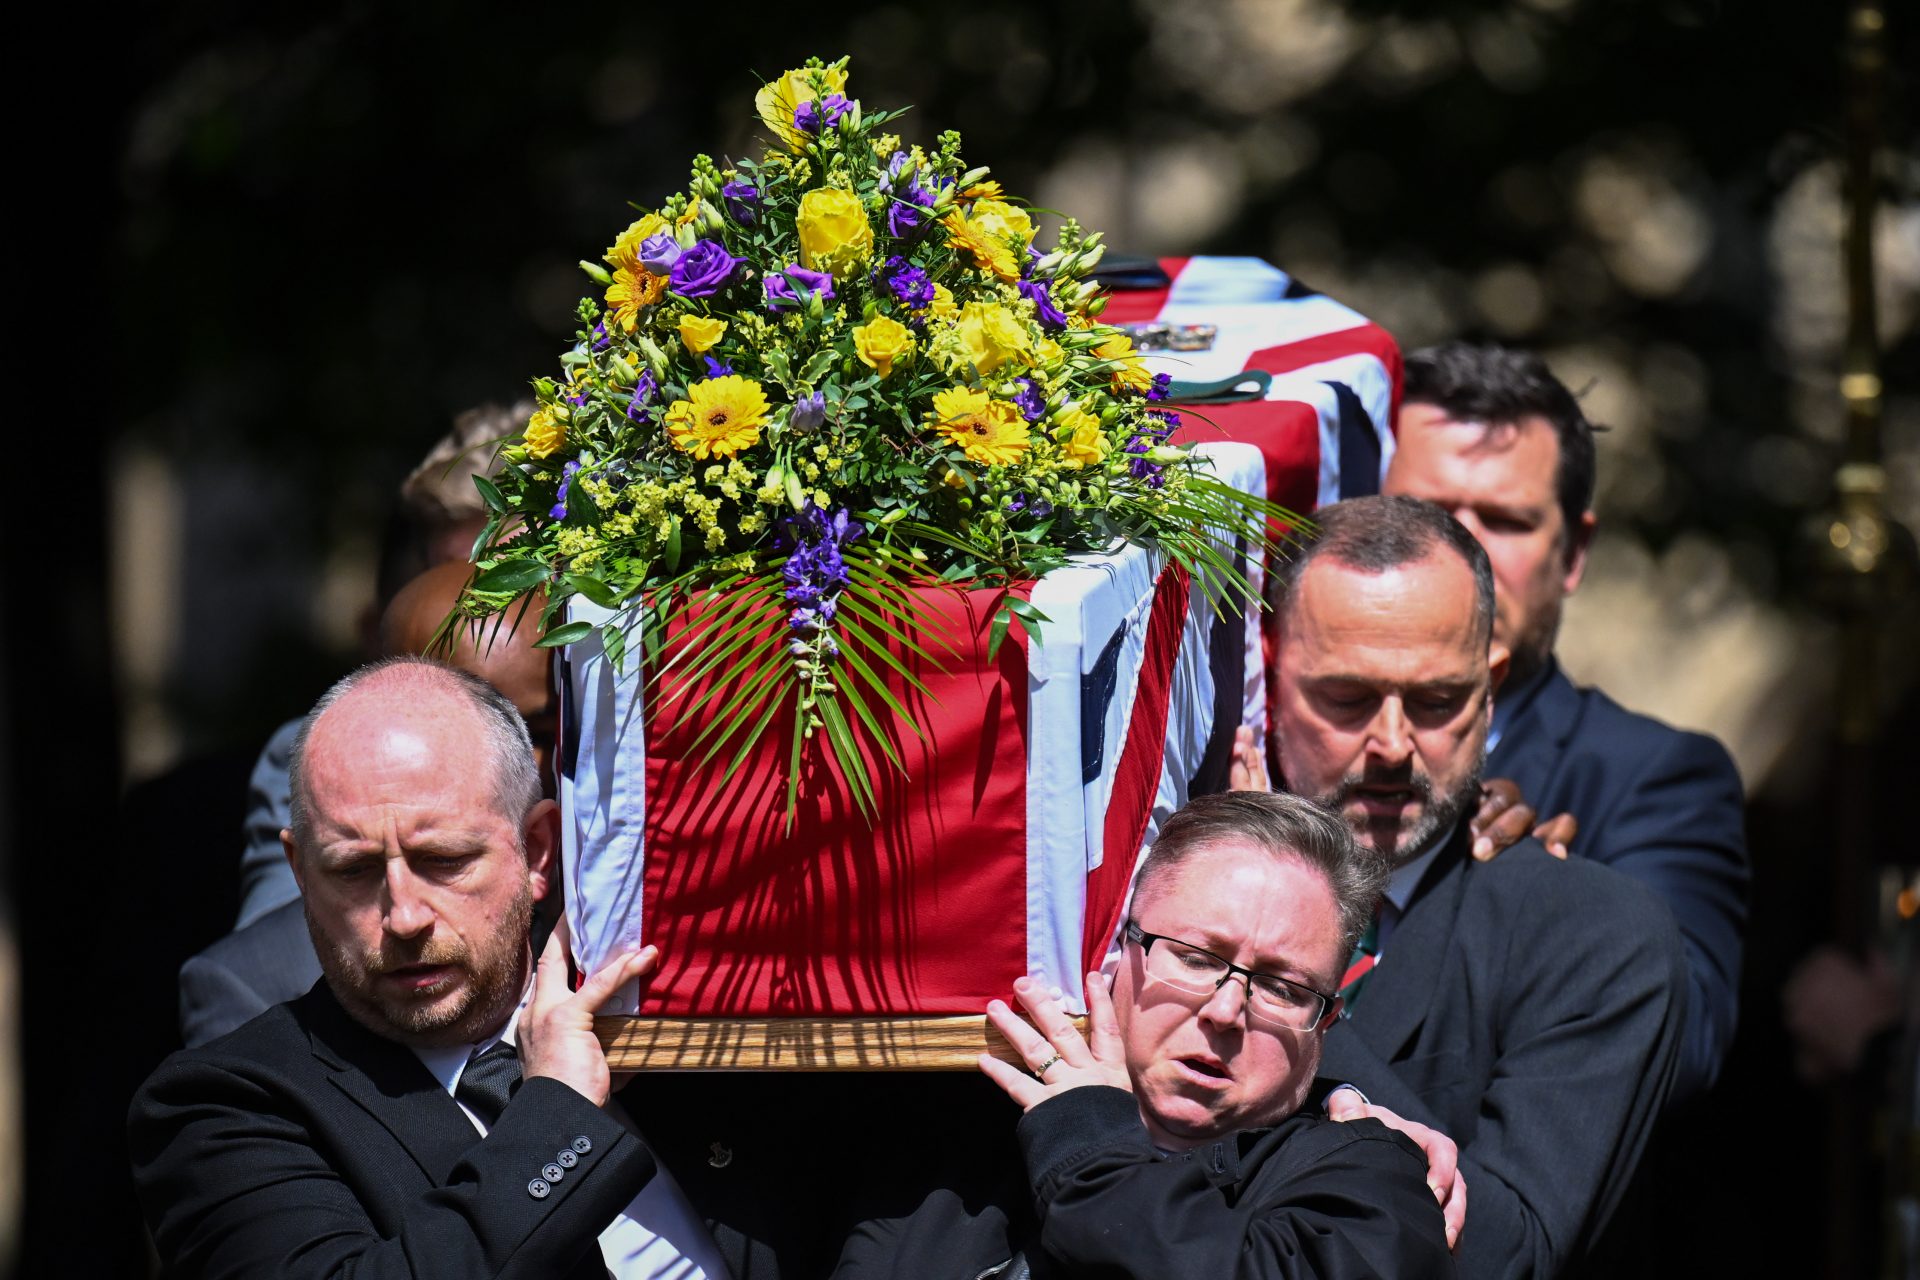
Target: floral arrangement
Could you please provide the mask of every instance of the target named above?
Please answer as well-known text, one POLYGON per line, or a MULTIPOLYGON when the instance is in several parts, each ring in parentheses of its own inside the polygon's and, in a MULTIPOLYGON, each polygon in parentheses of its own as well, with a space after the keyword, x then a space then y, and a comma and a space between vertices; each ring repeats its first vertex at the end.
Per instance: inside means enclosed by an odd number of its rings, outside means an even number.
MULTIPOLYGON (((791 814, 807 743, 823 730, 859 802, 871 812, 872 792, 855 745, 856 723, 900 767, 874 717, 882 706, 911 723, 887 679, 915 680, 901 655, 945 644, 918 622, 911 588, 933 582, 1007 587, 1121 539, 1158 546, 1216 592, 1249 590, 1221 545, 1271 546, 1267 529, 1287 514, 1220 482, 1170 436, 1178 421, 1124 333, 1098 321, 1105 299, 1089 275, 1102 256, 1101 239, 1067 218, 1048 252, 1034 246, 1034 218, 981 168, 963 163, 959 135, 943 132, 928 151, 890 131, 903 112, 868 112, 849 96, 845 59, 794 69, 760 88, 755 105, 773 143, 759 161, 694 159, 689 186, 638 217, 586 271, 603 292, 580 303, 578 344, 561 357, 561 376, 535 380, 538 407, 521 435, 505 441, 498 481, 477 480, 493 515, 476 548, 470 608, 497 613, 543 590, 542 645, 572 644, 595 629, 564 614, 575 595, 613 612, 599 628, 609 659, 624 663, 636 634, 657 663, 670 619, 698 634, 677 650, 682 714, 705 713, 708 760, 732 744, 731 774, 790 698, 796 709, 787 792, 791 814)), ((1032 630, 1042 616, 1009 590, 991 622, 990 655, 1014 623, 1032 630)))

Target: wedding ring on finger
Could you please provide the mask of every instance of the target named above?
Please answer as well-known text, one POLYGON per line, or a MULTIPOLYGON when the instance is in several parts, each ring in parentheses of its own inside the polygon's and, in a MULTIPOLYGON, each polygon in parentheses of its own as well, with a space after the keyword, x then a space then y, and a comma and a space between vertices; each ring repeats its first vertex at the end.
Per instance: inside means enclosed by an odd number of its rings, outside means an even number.
POLYGON ((1053 1065, 1062 1060, 1062 1055, 1056 1053, 1033 1070, 1033 1075, 1044 1082, 1044 1073, 1053 1065))

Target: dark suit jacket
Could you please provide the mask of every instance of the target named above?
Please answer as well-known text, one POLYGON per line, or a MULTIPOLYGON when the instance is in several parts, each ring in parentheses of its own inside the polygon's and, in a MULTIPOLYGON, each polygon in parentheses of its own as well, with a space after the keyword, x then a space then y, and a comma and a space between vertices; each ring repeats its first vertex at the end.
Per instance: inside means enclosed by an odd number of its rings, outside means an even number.
POLYGON ((1725 749, 1711 737, 1680 731, 1622 708, 1598 690, 1574 686, 1555 663, 1538 689, 1515 711, 1487 765, 1488 775, 1512 778, 1542 817, 1570 811, 1581 823, 1572 851, 1648 885, 1673 914, 1688 953, 1689 1005, 1675 1101, 1703 1093, 1716 1079, 1735 1029, 1749 878, 1741 781, 1725 749))
POLYGON ((1321 1076, 1353 1082, 1375 1102, 1448 1133, 1459 1144, 1468 1190, 1468 1216, 1456 1255, 1463 1276, 1554 1276, 1583 1256, 1621 1197, 1672 1084, 1686 995, 1683 953, 1668 912, 1648 890, 1609 869, 1577 859, 1562 862, 1528 839, 1483 864, 1470 859, 1464 822, 1431 867, 1394 931, 1352 1014, 1327 1032, 1321 1076))
MULTIPOLYGON (((134 1100, 129 1125, 136 1185, 166 1276, 329 1276, 352 1264, 358 1277, 606 1277, 595 1238, 656 1172, 656 1153, 676 1167, 650 1132, 646 1141, 562 1083, 528 1079, 484 1140, 412 1052, 359 1026, 321 984, 205 1047, 176 1054, 149 1078, 134 1100), (579 1152, 578 1163, 539 1197, 529 1185, 563 1149, 579 1152)), ((767 1249, 716 1223, 714 1237, 737 1280, 759 1280, 779 1274, 767 1249)), ((679 1131, 703 1134, 713 1118, 682 1114, 679 1131)), ((662 1111, 691 1109, 656 1089, 662 1111)), ((697 1209, 711 1212, 688 1187, 697 1209)))
POLYGON ((179 1012, 182 1041, 188 1049, 203 1045, 241 1026, 273 1005, 294 999, 309 990, 321 976, 300 900, 275 908, 252 923, 229 934, 188 960, 179 971, 179 1012))

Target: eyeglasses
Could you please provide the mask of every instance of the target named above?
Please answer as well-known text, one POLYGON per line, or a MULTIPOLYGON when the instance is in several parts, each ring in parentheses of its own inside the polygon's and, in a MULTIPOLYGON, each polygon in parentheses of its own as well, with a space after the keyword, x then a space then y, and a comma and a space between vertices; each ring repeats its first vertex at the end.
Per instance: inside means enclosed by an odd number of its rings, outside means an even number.
POLYGON ((1194 995, 1211 996, 1236 975, 1246 979, 1248 1017, 1254 1022, 1281 1029, 1306 1030, 1317 1026, 1325 1017, 1334 997, 1281 977, 1253 972, 1189 943, 1168 936, 1145 932, 1133 919, 1125 924, 1125 938, 1142 948, 1147 975, 1171 988, 1194 995))

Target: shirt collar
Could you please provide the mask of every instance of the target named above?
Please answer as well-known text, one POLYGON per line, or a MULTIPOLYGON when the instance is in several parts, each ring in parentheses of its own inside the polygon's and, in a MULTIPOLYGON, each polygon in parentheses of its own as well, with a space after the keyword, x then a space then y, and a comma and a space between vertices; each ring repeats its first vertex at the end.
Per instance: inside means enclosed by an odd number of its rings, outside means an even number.
POLYGON ((454 1093, 460 1076, 471 1057, 501 1041, 517 1044, 517 1022, 531 994, 532 982, 530 978, 520 1001, 505 1024, 496 1032, 470 1044, 433 1048, 413 1048, 413 1052, 447 1093, 454 1093))
POLYGON ((1397 866, 1391 873, 1383 896, 1400 912, 1404 912, 1426 871, 1452 836, 1452 828, 1434 838, 1419 854, 1397 866))

